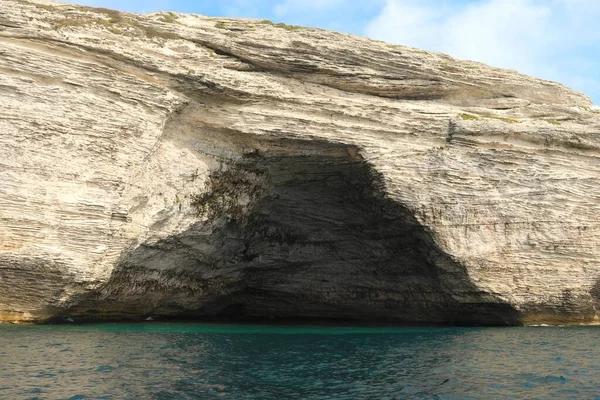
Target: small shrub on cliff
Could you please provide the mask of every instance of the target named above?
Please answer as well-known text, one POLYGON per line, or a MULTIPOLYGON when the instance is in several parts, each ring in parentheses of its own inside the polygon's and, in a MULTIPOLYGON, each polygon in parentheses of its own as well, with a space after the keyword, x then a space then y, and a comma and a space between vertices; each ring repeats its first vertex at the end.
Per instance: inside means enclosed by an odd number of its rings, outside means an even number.
POLYGON ((160 29, 156 28, 152 26, 146 26, 139 24, 135 26, 144 32, 146 37, 151 38, 156 38, 176 40, 182 38, 178 34, 160 29))
POLYGON ((462 113, 458 115, 458 119, 459 118, 463 120, 479 120, 479 117, 475 115, 462 113))
POLYGON ((491 118, 503 121, 509 123, 514 124, 521 123, 521 121, 520 120, 504 117, 494 116, 496 117, 489 117, 491 118))
POLYGON ((33 4, 37 9, 41 9, 43 10, 52 12, 57 10, 58 8, 55 6, 44 4, 33 4))
POLYGON ((62 19, 56 20, 47 20, 56 30, 67 27, 76 27, 99 26, 103 27, 110 32, 119 35, 138 36, 143 35, 151 39, 155 38, 168 39, 180 39, 179 35, 175 33, 157 28, 150 25, 145 25, 141 23, 134 18, 120 12, 108 9, 83 6, 79 9, 97 14, 101 14, 100 16, 83 14, 77 15, 71 15, 62 19))
POLYGON ((406 48, 406 50, 410 52, 415 54, 428 55, 429 53, 428 51, 412 48, 406 48))
POLYGON ((82 27, 86 26, 90 24, 90 20, 83 17, 78 16, 76 17, 72 17, 64 18, 59 20, 51 21, 53 28, 57 30, 61 28, 68 27, 82 27))
POLYGON ((519 120, 501 116, 496 115, 494 114, 488 113, 484 115, 487 118, 499 120, 504 122, 513 124, 520 123, 522 122, 519 120))
POLYGON ((104 15, 110 19, 111 19, 118 22, 122 20, 124 15, 120 12, 115 10, 99 7, 81 6, 78 7, 82 10, 104 15))
POLYGON ((304 27, 293 25, 288 25, 284 23, 273 23, 272 21, 268 20, 263 20, 257 23, 264 25, 271 25, 271 26, 291 31, 301 30, 304 27))
POLYGON ((553 120, 543 120, 546 122, 553 125, 561 125, 561 123, 557 121, 553 120))
POLYGON ((159 21, 167 23, 177 23, 178 19, 178 16, 172 12, 168 12, 167 14, 160 17, 159 20, 159 21))
POLYGON ((292 25, 288 25, 284 23, 275 23, 277 24, 272 25, 278 28, 284 29, 288 31, 295 31, 300 30, 303 28, 300 26, 292 25))

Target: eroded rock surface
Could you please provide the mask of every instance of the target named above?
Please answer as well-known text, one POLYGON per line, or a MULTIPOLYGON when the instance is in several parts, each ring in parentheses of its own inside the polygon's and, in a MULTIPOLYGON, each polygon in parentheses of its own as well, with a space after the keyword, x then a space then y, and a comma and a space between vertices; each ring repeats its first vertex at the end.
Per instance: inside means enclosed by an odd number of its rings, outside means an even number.
POLYGON ((172 13, 137 15, 37 0, 0 0, 0 321, 41 321, 52 317, 82 320, 158 317, 306 319, 503 324, 536 323, 591 323, 597 321, 600 299, 600 115, 587 97, 554 83, 468 61, 338 33, 275 24, 257 20, 219 19, 172 13))

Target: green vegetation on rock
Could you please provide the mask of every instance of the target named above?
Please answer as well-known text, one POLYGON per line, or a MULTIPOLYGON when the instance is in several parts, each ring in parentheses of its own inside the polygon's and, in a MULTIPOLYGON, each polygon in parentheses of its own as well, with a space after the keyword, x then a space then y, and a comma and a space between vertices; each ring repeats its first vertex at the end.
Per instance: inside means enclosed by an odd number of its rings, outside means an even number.
POLYGON ((485 116, 483 117, 488 118, 498 120, 508 123, 514 124, 521 123, 522 121, 515 119, 507 117, 500 116, 495 114, 487 113, 483 115, 485 116))
POLYGON ((475 115, 463 113, 462 113, 458 115, 458 119, 459 118, 463 120, 479 120, 479 117, 475 115))
POLYGON ((283 29, 290 31, 294 31, 303 29, 303 27, 294 25, 288 25, 284 23, 273 23, 272 21, 268 20, 263 20, 259 22, 259 24, 268 25, 283 29))
POLYGON ((88 11, 97 14, 101 14, 101 16, 81 14, 79 15, 71 15, 57 20, 49 19, 45 21, 49 23, 57 30, 64 28, 75 27, 73 28, 91 26, 102 27, 114 34, 136 37, 143 35, 149 38, 174 39, 181 38, 175 33, 163 30, 150 25, 145 25, 122 13, 108 9, 83 6, 79 8, 84 11, 88 11))
POLYGON ((158 18, 159 21, 167 23, 177 23, 178 21, 178 17, 175 13, 171 12, 166 13, 168 14, 162 16, 158 18))
MULTIPOLYGON (((522 121, 515 119, 501 116, 489 113, 486 113, 481 116, 484 118, 486 118, 498 120, 512 124, 521 123, 522 121)), ((468 120, 475 121, 480 119, 480 117, 476 115, 464 113, 460 113, 462 114, 458 114, 458 118, 464 120, 468 120)))
POLYGON ((543 120, 546 122, 553 125, 561 125, 561 123, 555 120, 543 120))

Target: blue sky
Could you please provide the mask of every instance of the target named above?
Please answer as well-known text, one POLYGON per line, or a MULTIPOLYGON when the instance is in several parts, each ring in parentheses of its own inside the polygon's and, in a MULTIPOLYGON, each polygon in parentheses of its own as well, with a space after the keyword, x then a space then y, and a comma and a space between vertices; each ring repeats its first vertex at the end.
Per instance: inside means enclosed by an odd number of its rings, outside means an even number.
POLYGON ((253 17, 347 32, 395 43, 446 53, 456 57, 484 62, 497 67, 512 68, 528 74, 561 82, 590 96, 596 105, 600 102, 600 0, 198 0, 72 0, 77 3, 136 12, 163 10, 203 14, 213 16, 253 17))

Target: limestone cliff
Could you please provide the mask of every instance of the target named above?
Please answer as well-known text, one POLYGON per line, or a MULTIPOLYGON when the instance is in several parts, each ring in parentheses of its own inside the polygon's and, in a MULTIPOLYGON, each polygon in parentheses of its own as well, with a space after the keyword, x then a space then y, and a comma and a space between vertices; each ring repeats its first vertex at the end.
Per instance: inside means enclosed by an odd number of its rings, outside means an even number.
POLYGON ((343 34, 254 20, 209 18, 196 15, 156 13, 143 16, 37 0, 0 0, 0 321, 41 321, 52 317, 82 320, 156 317, 318 319, 505 324, 534 323, 590 323, 598 320, 600 299, 600 115, 587 97, 554 83, 468 61, 343 34))

